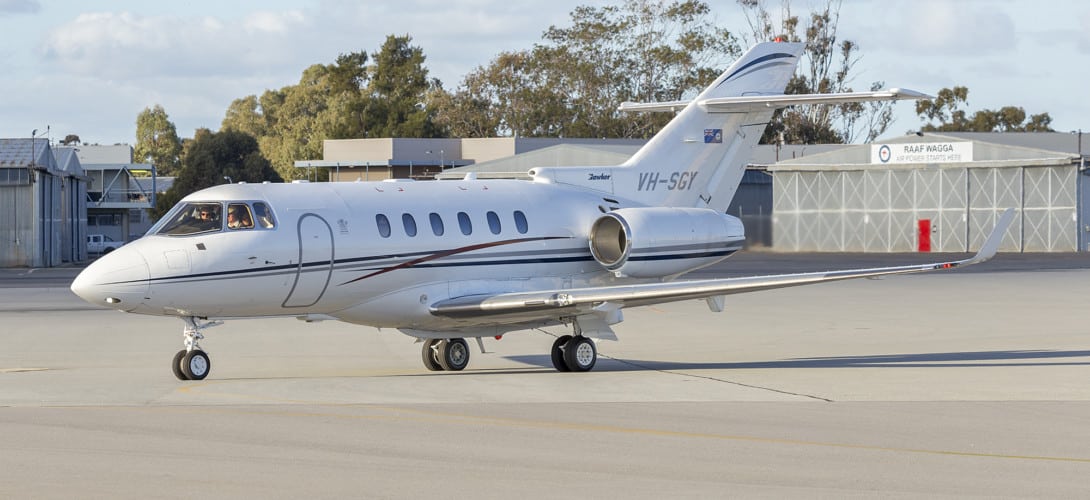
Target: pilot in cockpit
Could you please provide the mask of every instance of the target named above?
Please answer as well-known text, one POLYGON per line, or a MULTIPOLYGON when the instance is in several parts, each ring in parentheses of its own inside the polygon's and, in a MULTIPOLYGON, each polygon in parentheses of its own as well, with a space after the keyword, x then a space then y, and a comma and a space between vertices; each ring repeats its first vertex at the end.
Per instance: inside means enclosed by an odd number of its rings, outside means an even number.
POLYGON ((203 231, 219 229, 220 220, 218 207, 214 205, 201 205, 198 210, 197 219, 197 229, 203 231))

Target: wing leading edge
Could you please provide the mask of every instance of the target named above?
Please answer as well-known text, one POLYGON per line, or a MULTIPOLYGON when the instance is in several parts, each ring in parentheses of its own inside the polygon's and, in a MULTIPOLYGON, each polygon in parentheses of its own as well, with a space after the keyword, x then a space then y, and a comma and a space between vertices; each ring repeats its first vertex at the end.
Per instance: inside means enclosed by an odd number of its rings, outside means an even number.
POLYGON ((852 279, 947 270, 985 262, 995 255, 1006 232, 1016 215, 1011 207, 1003 213, 992 232, 976 255, 968 259, 944 262, 890 267, 749 277, 683 281, 530 292, 467 296, 441 301, 432 305, 430 311, 432 315, 454 319, 491 318, 498 320, 507 316, 513 318, 556 317, 585 314, 597 311, 694 299, 702 299, 726 295, 852 279))

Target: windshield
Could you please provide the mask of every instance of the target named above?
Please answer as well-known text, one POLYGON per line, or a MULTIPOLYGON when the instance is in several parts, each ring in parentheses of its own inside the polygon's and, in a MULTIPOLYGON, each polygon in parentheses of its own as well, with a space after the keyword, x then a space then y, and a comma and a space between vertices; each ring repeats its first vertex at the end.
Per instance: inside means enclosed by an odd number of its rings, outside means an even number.
POLYGON ((157 234, 172 235, 184 235, 222 231, 222 205, 217 202, 196 202, 186 204, 179 210, 172 210, 168 217, 172 217, 158 230, 157 234))
POLYGON ((253 202, 235 201, 229 202, 206 201, 198 202, 180 203, 173 208, 146 233, 151 234, 177 236, 218 232, 226 230, 229 232, 251 230, 272 230, 276 228, 276 221, 271 209, 265 202, 257 201, 253 202))

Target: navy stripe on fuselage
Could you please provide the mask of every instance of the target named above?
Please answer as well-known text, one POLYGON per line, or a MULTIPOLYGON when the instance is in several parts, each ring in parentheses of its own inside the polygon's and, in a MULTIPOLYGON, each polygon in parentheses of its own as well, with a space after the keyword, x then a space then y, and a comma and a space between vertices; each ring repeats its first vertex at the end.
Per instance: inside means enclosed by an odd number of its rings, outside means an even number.
MULTIPOLYGON (((481 267, 518 265, 593 262, 592 254, 587 253, 583 255, 560 257, 547 257, 495 259, 467 262, 437 262, 423 263, 401 269, 412 269, 425 268, 430 269, 480 266, 481 267)), ((272 268, 250 269, 239 269, 188 275, 152 278, 150 281, 158 283, 168 283, 202 281, 217 281, 243 277, 248 278, 295 274, 298 268, 297 264, 272 268)), ((630 261, 655 261, 696 259, 712 257, 727 257, 735 252, 740 248, 731 248, 720 251, 678 254, 670 254, 646 256, 633 256, 630 261)), ((328 266, 328 262, 305 263, 307 267, 328 266)), ((357 271, 376 271, 389 268, 391 266, 381 266, 357 271)), ((109 283, 114 284, 131 283, 144 280, 109 283)), ((369 259, 378 259, 386 257, 374 257, 369 259)), ((479 258, 488 258, 491 256, 482 256, 479 258)), ((346 260, 362 260, 360 258, 346 260)))

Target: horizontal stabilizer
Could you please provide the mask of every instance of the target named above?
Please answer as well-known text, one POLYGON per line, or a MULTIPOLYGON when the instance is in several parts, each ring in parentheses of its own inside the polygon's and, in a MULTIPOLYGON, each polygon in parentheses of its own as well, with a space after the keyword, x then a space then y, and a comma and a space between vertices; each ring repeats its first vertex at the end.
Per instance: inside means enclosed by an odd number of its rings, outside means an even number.
MULTIPOLYGON (((835 104, 855 102, 909 100, 933 99, 934 97, 914 90, 895 88, 877 91, 818 94, 791 94, 757 95, 711 98, 697 101, 697 105, 713 112, 746 112, 758 109, 773 109, 796 105, 825 104, 835 104)), ((622 111, 645 112, 676 111, 685 107, 691 101, 669 101, 658 103, 643 103, 625 102, 618 108, 622 111)))

